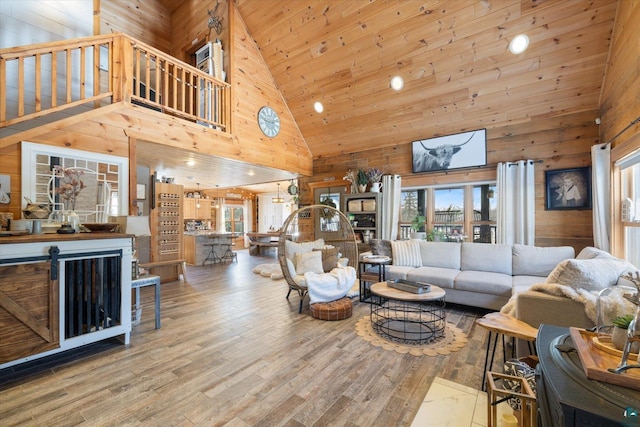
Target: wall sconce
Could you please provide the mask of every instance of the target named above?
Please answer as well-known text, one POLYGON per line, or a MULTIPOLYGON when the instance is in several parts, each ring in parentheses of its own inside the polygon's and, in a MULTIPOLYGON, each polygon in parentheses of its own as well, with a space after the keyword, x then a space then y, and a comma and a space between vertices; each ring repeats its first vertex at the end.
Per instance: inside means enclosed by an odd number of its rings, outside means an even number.
POLYGON ((490 199, 494 198, 494 191, 493 189, 489 189, 487 192, 487 198, 490 199))

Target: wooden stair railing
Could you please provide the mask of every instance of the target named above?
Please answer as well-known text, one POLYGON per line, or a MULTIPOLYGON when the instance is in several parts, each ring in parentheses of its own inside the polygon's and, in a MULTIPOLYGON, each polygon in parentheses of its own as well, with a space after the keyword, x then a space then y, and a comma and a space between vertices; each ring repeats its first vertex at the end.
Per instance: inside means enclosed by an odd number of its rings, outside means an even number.
POLYGON ((94 108, 122 101, 131 102, 229 133, 230 111, 230 85, 131 37, 121 34, 112 34, 10 48, 0 49, 0 93, 4 94, 0 99, 0 128, 5 127, 79 106, 94 108))

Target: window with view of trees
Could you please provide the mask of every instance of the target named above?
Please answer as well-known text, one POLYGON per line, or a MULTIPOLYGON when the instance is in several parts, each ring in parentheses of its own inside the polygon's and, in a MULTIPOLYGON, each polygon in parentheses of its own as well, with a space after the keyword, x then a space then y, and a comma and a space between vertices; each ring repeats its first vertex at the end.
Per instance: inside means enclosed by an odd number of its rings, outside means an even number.
POLYGON ((409 238, 412 232, 426 232, 426 237, 430 240, 457 241, 468 241, 490 243, 496 243, 496 219, 497 201, 495 189, 495 183, 478 183, 474 184, 440 187, 429 187, 422 189, 414 189, 403 191, 401 197, 401 238, 409 238))
POLYGON ((225 211, 224 215, 225 221, 225 232, 244 233, 244 224, 243 207, 225 207, 225 211))

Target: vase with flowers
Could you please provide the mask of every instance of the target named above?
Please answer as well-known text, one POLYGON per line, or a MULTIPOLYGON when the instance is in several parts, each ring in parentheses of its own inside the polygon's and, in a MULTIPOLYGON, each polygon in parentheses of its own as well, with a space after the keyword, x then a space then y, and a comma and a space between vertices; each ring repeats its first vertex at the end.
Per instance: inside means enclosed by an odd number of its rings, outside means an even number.
POLYGON ((65 203, 65 212, 63 215, 63 223, 67 223, 73 228, 75 232, 79 232, 80 223, 78 214, 75 212, 77 198, 83 188, 85 188, 85 184, 82 178, 85 172, 81 169, 71 168, 64 168, 58 165, 54 167, 54 177, 59 179, 59 184, 55 191, 65 203))
POLYGON ((380 181, 382 177, 383 173, 380 169, 373 167, 366 170, 366 174, 371 185, 371 192, 380 192, 381 188, 381 184, 380 181))

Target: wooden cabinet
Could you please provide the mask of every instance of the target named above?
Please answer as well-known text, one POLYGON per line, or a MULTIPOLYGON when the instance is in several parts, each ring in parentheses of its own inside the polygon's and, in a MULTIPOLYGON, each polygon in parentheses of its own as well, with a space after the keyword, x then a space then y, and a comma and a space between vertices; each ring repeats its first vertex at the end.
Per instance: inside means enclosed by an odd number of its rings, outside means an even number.
POLYGON ((381 201, 382 193, 370 192, 345 195, 343 199, 343 212, 350 222, 358 238, 365 243, 370 239, 379 238, 381 221, 381 201))
POLYGON ((184 198, 182 199, 183 207, 183 218, 188 220, 195 219, 196 217, 196 206, 195 199, 191 198, 184 198))
POLYGON ((183 198, 183 215, 184 219, 207 220, 211 220, 211 200, 207 199, 189 198, 183 198))
MULTIPOLYGON (((163 183, 155 183, 155 206, 151 211, 150 219, 151 231, 151 262, 178 260, 183 258, 183 187, 179 185, 163 183)), ((178 280, 177 269, 172 266, 154 268, 154 273, 160 276, 162 281, 178 280)))
POLYGON ((0 299, 0 334, 2 338, 0 342, 0 364, 50 350, 59 347, 58 280, 51 280, 51 262, 39 262, 32 264, 25 264, 6 266, 0 266, 0 291, 3 295, 0 299))
POLYGON ((132 241, 129 235, 111 233, 83 233, 68 235, 49 234, 6 237, 0 240, 0 370, 18 364, 108 338, 122 336, 127 345, 131 328, 131 291, 132 241))

